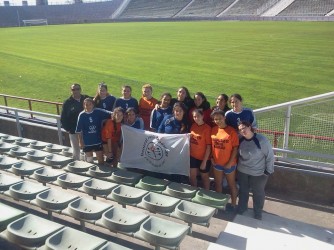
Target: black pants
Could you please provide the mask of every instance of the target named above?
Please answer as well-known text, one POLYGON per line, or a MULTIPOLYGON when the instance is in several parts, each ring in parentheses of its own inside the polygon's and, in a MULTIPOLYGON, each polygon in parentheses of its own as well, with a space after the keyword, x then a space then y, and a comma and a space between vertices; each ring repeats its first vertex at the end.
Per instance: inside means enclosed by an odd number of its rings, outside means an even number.
POLYGON ((255 215, 261 215, 263 209, 265 197, 265 186, 269 177, 266 175, 257 176, 253 176, 239 172, 238 172, 239 194, 238 211, 243 212, 247 210, 249 197, 250 188, 253 194, 253 206, 255 215))

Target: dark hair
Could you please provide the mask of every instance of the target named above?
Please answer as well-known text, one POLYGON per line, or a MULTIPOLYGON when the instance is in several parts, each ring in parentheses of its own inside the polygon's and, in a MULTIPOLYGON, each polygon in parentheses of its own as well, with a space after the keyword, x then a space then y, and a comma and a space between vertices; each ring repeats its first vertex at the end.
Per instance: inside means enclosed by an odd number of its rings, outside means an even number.
POLYGON ((216 109, 215 109, 211 112, 210 117, 212 118, 216 115, 221 115, 225 117, 225 111, 222 110, 218 108, 216 109))
POLYGON ((172 96, 169 92, 164 92, 160 97, 161 100, 164 96, 169 96, 172 100, 172 96))
POLYGON ((182 102, 176 102, 173 106, 173 111, 174 113, 174 109, 177 107, 181 107, 182 111, 183 110, 185 116, 187 112, 187 109, 184 103, 182 102))
POLYGON ((185 101, 187 99, 191 99, 192 101, 192 99, 190 95, 190 93, 187 87, 183 86, 182 86, 177 90, 183 89, 186 93, 185 101))
POLYGON ((186 105, 182 102, 176 102, 173 106, 173 114, 176 107, 181 107, 181 109, 182 109, 184 113, 181 123, 181 127, 180 132, 183 133, 187 132, 188 127, 187 124, 186 117, 187 119, 187 110, 186 105))
MULTIPOLYGON (((221 98, 225 101, 225 105, 223 109, 222 110, 226 113, 229 109, 230 111, 230 107, 228 105, 228 101, 229 99, 227 95, 225 94, 221 94, 217 96, 216 101, 219 97, 223 97, 221 98)), ((214 109, 212 110, 217 109, 222 109, 217 105, 212 108, 214 109)), ((217 104, 217 100, 216 103, 217 104)))
POLYGON ((95 103, 96 106, 99 105, 100 101, 101 103, 101 98, 100 96, 99 91, 102 87, 106 89, 107 93, 107 97, 109 95, 108 93, 108 89, 107 84, 104 83, 106 82, 102 82, 98 84, 98 88, 96 94, 93 99, 95 103))
POLYGON ((204 114, 202 109, 194 109, 192 112, 192 114, 197 113, 203 116, 203 114, 204 114))
POLYGON ((254 133, 255 132, 253 126, 252 128, 252 124, 248 121, 239 121, 237 124, 238 128, 240 125, 244 125, 246 127, 250 127, 251 131, 254 133))
POLYGON ((138 112, 137 111, 134 107, 130 107, 126 109, 125 113, 127 114, 132 111, 137 115, 138 112))
POLYGON ((127 85, 123 85, 122 88, 122 89, 129 88, 132 93, 132 89, 131 86, 127 85))
POLYGON ((210 104, 207 100, 206 96, 201 92, 196 92, 194 95, 194 100, 196 95, 200 96, 203 100, 202 104, 198 107, 196 108, 202 108, 200 109, 206 110, 210 108, 210 104))
POLYGON ((113 111, 111 119, 113 121, 114 129, 115 129, 113 133, 115 136, 117 133, 117 126, 115 117, 115 113, 119 111, 123 113, 124 116, 124 109, 121 107, 116 107, 113 111))
POLYGON ((71 90, 75 87, 79 87, 77 88, 81 89, 81 87, 79 83, 73 83, 70 88, 71 90))
POLYGON ((230 98, 231 100, 232 97, 236 98, 240 101, 242 102, 243 100, 240 94, 234 93, 236 94, 231 95, 230 98))

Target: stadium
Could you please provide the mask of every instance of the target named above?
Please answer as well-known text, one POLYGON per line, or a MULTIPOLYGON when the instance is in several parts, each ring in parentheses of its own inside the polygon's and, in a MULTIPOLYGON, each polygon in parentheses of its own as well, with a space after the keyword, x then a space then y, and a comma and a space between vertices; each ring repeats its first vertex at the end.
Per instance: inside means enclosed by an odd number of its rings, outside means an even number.
POLYGON ((334 244, 333 203, 334 124, 333 61, 334 55, 333 30, 334 0, 120 0, 88 2, 77 1, 53 2, 45 0, 16 2, 11 0, 0 3, 0 90, 0 249, 257 249, 332 249, 334 244), (188 87, 191 96, 201 90, 213 107, 218 95, 240 93, 244 100, 244 106, 251 108, 256 116, 258 132, 266 136, 273 146, 275 157, 275 172, 268 180, 262 221, 253 219, 252 208, 242 215, 229 212, 226 206, 230 201, 230 190, 225 185, 222 193, 160 179, 123 169, 100 168, 85 161, 73 161, 69 138, 60 121, 63 102, 69 97, 72 83, 80 83, 83 93, 93 97, 100 82, 105 82, 111 94, 116 97, 120 96, 122 85, 132 86, 132 95, 139 100, 142 86, 149 82, 153 87, 153 96, 158 99, 163 92, 170 92, 173 98, 181 86, 188 87))

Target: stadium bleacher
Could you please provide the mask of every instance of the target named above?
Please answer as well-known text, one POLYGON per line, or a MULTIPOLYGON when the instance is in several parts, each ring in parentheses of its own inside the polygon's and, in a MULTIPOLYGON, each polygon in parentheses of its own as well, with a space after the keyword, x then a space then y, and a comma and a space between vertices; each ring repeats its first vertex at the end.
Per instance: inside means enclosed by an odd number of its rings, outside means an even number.
POLYGON ((189 4, 191 0, 173 0, 169 1, 161 0, 132 0, 124 11, 119 18, 171 18, 180 11, 188 4, 189 4))
POLYGON ((114 0, 110 1, 101 2, 80 4, 62 5, 55 5, 33 6, 22 6, 0 7, 0 27, 13 26, 20 26, 24 24, 22 22, 18 23, 18 20, 44 19, 48 19, 48 24, 58 24, 77 23, 98 22, 102 20, 107 20, 111 18, 111 16, 117 9, 124 0, 114 0))
MULTIPOLYGON (((11 150, 18 147, 17 143, 24 142, 24 138, 2 135, 2 138, 7 140, 5 147, 6 149, 0 157, 0 200, 3 195, 46 210, 51 217, 53 211, 79 220, 81 227, 85 229, 85 223, 92 223, 111 230, 119 229, 121 233, 129 234, 129 228, 137 227, 131 231, 131 236, 157 246, 161 246, 173 249, 178 246, 185 236, 192 233, 192 224, 209 227, 209 222, 218 209, 214 206, 201 205, 201 200, 191 201, 190 197, 194 198, 199 190, 195 189, 190 193, 185 190, 187 196, 173 197, 173 192, 165 192, 171 183, 165 180, 157 192, 152 191, 152 185, 158 183, 152 177, 146 178, 139 174, 129 172, 125 170, 116 170, 107 177, 101 179, 89 177, 89 168, 97 166, 84 162, 72 161, 64 167, 56 161, 46 165, 47 160, 39 157, 28 160, 27 154, 36 151, 29 146, 34 146, 39 142, 31 140, 31 145, 26 145, 20 154, 12 155, 11 150), (120 218, 119 208, 115 208, 110 202, 117 202, 124 208, 129 205, 186 222, 188 226, 183 225, 164 219, 157 218, 143 214, 135 216, 131 213, 128 220, 127 213, 123 213, 123 218, 120 218), (115 225, 120 220, 125 222, 120 225, 115 225), (102 198, 102 201, 96 202, 96 197, 102 198), (140 182, 139 187, 132 187, 140 182), (14 148, 8 148, 9 143, 14 148), (70 189, 76 193, 66 191, 70 189)), ((40 232, 32 225, 42 221, 38 217, 29 215, 17 223, 41 236, 36 238, 25 234, 14 224, 7 225, 7 229, 0 236, 8 241, 24 247, 39 247, 49 242, 52 234, 61 229, 40 232)), ((62 146, 46 144, 44 148, 38 150, 56 156, 62 157, 63 151, 58 149, 62 146), (49 149, 57 149, 51 153, 49 149)), ((219 208, 224 209, 229 196, 223 195, 219 208)), ((178 190, 172 184, 171 190, 178 190)), ((180 188, 177 194, 182 193, 180 188)), ((213 201, 217 202, 216 196, 213 201)))
POLYGON ((262 6, 265 5, 268 0, 239 0, 227 11, 223 14, 224 16, 229 15, 233 15, 240 16, 244 15, 253 16, 259 15, 260 14, 256 11, 262 6))
POLYGON ((222 0, 224 1, 218 0, 195 0, 178 16, 191 17, 215 17, 224 10, 232 4, 235 0, 222 0))
MULTIPOLYGON (((130 0, 123 11, 122 5, 125 0, 108 1, 91 3, 59 5, 29 6, 12 6, 0 7, 0 27, 17 26, 23 26, 23 20, 35 20, 40 19, 47 20, 47 24, 93 23, 91 22, 107 22, 112 20, 114 13, 118 12, 116 20, 140 19, 179 18, 209 18, 207 19, 219 17, 223 19, 240 17, 244 20, 245 17, 260 17, 261 14, 273 8, 277 1, 273 2, 270 0, 181 0, 172 0, 168 1, 162 0, 130 0)), ((296 0, 290 5, 276 16, 279 17, 320 17, 330 13, 334 10, 334 0, 296 0)))
POLYGON ((284 10, 277 15, 280 16, 324 16, 328 13, 334 10, 334 1, 332 0, 296 0, 284 10))

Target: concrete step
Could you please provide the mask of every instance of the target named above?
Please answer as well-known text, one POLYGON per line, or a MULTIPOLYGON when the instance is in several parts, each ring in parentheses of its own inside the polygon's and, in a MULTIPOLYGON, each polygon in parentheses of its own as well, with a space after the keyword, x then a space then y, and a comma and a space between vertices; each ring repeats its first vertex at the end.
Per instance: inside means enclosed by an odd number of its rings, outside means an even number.
POLYGON ((275 249, 279 250, 284 249, 298 249, 311 250, 315 249, 330 250, 334 250, 334 229, 325 228, 289 219, 272 214, 267 213, 263 213, 262 221, 253 219, 253 210, 249 210, 243 215, 237 215, 233 222, 229 222, 226 227, 225 231, 221 232, 215 244, 210 244, 208 250, 246 249, 248 250, 275 249))

